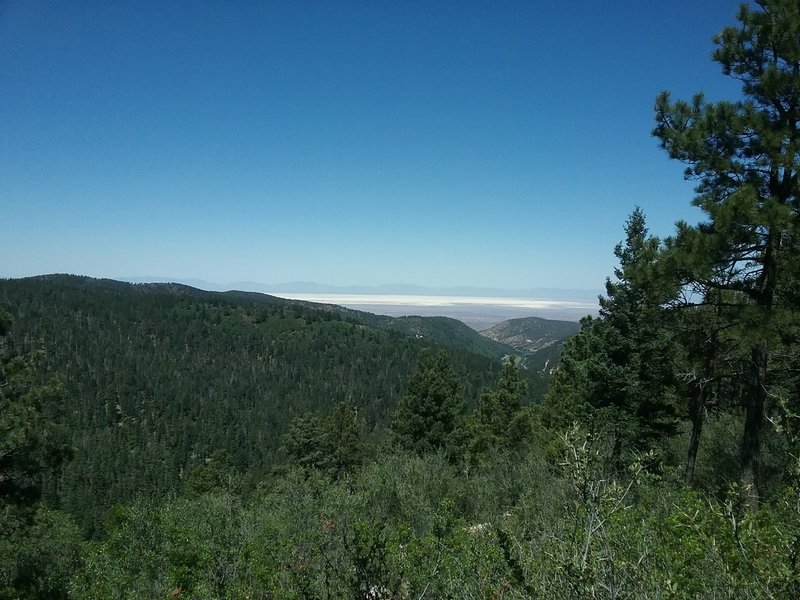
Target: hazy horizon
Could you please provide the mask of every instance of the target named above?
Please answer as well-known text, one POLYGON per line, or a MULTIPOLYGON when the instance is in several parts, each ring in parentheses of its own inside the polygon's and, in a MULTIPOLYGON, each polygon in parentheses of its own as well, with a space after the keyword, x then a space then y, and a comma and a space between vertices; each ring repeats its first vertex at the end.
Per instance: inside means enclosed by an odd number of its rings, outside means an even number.
MULTIPOLYGON (((244 291, 281 291, 295 293, 339 293, 374 294, 408 294, 473 296, 477 293, 485 293, 495 296, 508 296, 512 298, 525 297, 532 293, 543 293, 547 299, 554 294, 559 298, 569 294, 576 298, 595 297, 601 291, 588 288, 554 288, 539 286, 532 286, 512 288, 498 288, 465 284, 448 286, 434 286, 405 282, 389 281, 372 285, 365 285, 357 282, 344 285, 336 285, 325 282, 313 281, 290 280, 278 282, 261 282, 252 280, 219 282, 187 277, 140 275, 135 276, 125 275, 110 278, 133 283, 181 283, 213 291, 228 291, 240 289, 244 291)), ((98 277, 80 272, 80 276, 98 277)))
POLYGON ((221 284, 200 280, 148 277, 124 277, 119 279, 135 283, 175 282, 212 291, 246 291, 264 293, 283 298, 326 304, 334 304, 353 309, 391 316, 444 316, 458 319, 480 331, 507 319, 533 316, 547 319, 577 321, 587 315, 596 314, 598 309, 597 298, 599 291, 586 289, 566 290, 535 288, 512 290, 458 286, 450 288, 433 288, 411 284, 386 284, 375 286, 334 286, 309 282, 287 282, 283 284, 266 284, 254 282, 237 282, 221 284), (394 293, 385 293, 387 287, 394 293))
POLYGON ((587 303, 566 300, 562 301, 530 298, 479 297, 459 296, 446 296, 342 294, 318 294, 286 293, 281 292, 273 294, 283 298, 344 306, 352 309, 391 316, 442 316, 455 318, 480 331, 498 323, 512 318, 535 317, 556 320, 577 321, 588 314, 597 314, 597 302, 587 303))

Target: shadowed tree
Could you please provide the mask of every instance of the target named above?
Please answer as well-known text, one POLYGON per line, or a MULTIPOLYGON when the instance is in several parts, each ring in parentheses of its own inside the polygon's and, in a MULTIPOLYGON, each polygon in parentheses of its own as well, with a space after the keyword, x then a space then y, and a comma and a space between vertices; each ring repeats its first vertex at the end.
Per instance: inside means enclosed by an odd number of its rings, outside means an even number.
POLYGON ((70 453, 68 447, 61 441, 64 436, 58 424, 45 417, 45 410, 54 415, 63 400, 63 387, 57 379, 42 383, 37 380, 37 364, 42 354, 17 355, 12 349, 6 338, 10 331, 12 321, 10 315, 0 307, 0 598, 66 598, 67 579, 75 565, 78 547, 77 529, 67 516, 49 511, 39 503, 44 475, 55 470, 70 453))
POLYGON ((49 406, 57 406, 63 401, 63 387, 58 379, 53 379, 45 383, 38 383, 36 377, 36 366, 41 358, 41 353, 18 355, 9 348, 5 338, 11 327, 11 316, 0 307, 0 503, 23 509, 32 505, 40 498, 43 474, 58 467, 69 454, 69 450, 61 440, 61 432, 57 424, 46 420, 44 410, 49 406))
POLYGON ((363 421, 357 410, 339 402, 327 418, 321 419, 308 413, 294 419, 283 439, 284 447, 292 461, 305 468, 314 468, 327 473, 333 477, 338 478, 350 472, 362 464, 366 454, 366 445, 363 440, 363 421))

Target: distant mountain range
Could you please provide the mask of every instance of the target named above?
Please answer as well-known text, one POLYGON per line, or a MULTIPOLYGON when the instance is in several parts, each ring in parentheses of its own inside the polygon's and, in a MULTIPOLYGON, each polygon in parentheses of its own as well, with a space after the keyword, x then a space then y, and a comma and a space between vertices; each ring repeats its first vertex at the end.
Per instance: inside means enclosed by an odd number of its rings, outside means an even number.
POLYGON ((407 295, 524 298, 535 298, 561 300, 586 301, 595 302, 599 290, 546 288, 510 289, 463 286, 440 288, 406 284, 390 284, 371 286, 339 286, 300 281, 269 284, 250 281, 239 281, 221 284, 200 279, 142 276, 138 277, 119 277, 121 281, 133 283, 178 283, 209 291, 227 291, 232 290, 253 291, 271 294, 290 293, 317 294, 407 295))
POLYGON ((577 321, 586 315, 597 313, 597 293, 593 290, 534 288, 518 290, 461 286, 448 288, 438 288, 404 284, 372 286, 332 286, 300 281, 277 284, 265 284, 249 281, 216 284, 204 280, 155 277, 126 277, 124 281, 135 283, 159 283, 171 281, 207 291, 225 291, 236 290, 269 294, 283 298, 323 304, 341 305, 351 309, 396 317, 417 315, 429 317, 444 316, 457 319, 479 332, 508 319, 534 316, 550 320, 577 321))
MULTIPOLYGON (((580 330, 580 324, 573 321, 553 320, 535 317, 509 319, 483 331, 479 332, 457 319, 443 316, 405 316, 395 317, 346 308, 342 306, 304 301, 294 301, 302 305, 334 311, 345 317, 375 328, 398 332, 402 334, 453 349, 466 351, 496 360, 501 360, 512 355, 520 357, 522 365, 532 371, 549 375, 557 364, 564 342, 580 330)), ((276 298, 255 293, 225 292, 226 296, 260 296, 280 301, 276 298)))
POLYGON ((516 354, 515 349, 508 345, 491 339, 482 335, 462 322, 454 318, 439 316, 413 316, 391 317, 356 311, 346 310, 346 315, 364 322, 374 327, 395 331, 411 337, 455 349, 464 350, 490 358, 497 361, 511 354, 516 354))

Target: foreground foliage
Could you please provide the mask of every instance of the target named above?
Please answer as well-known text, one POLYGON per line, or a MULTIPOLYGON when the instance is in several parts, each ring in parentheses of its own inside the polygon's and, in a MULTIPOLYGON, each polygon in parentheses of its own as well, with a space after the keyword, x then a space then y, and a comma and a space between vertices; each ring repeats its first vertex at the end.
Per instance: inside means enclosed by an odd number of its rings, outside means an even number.
POLYGON ((54 528, 49 539, 30 538, 29 545, 40 544, 34 555, 56 567, 70 555, 81 555, 70 570, 47 570, 75 598, 435 598, 619 598, 796 597, 800 581, 794 557, 799 522, 795 491, 789 490, 755 512, 745 511, 735 489, 723 499, 706 498, 680 484, 680 473, 666 468, 657 476, 646 467, 647 455, 630 464, 626 474, 609 473, 607 447, 576 429, 564 435, 560 464, 548 464, 536 450, 510 455, 498 454, 467 476, 443 454, 389 453, 352 476, 334 481, 320 471, 297 468, 262 484, 249 498, 223 491, 156 503, 143 500, 114 511, 105 540, 84 544, 54 528))

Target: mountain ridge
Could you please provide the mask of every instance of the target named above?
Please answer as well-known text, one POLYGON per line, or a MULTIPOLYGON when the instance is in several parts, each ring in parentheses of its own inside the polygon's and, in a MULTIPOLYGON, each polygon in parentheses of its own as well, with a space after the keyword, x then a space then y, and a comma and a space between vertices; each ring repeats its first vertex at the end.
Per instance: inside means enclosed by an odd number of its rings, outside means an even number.
POLYGON ((159 282, 147 281, 135 282, 68 274, 48 274, 7 281, 37 280, 91 287, 104 287, 122 292, 129 290, 137 293, 166 291, 194 297, 210 294, 233 301, 250 302, 267 306, 297 306, 330 312, 374 328, 396 332, 406 336, 452 349, 470 352, 498 362, 509 355, 519 355, 523 366, 537 372, 543 372, 557 362, 562 341, 579 330, 579 323, 531 317, 509 319, 483 331, 479 332, 458 319, 446 316, 390 316, 345 307, 341 305, 283 298, 262 292, 234 289, 222 291, 205 290, 180 282, 159 282))

